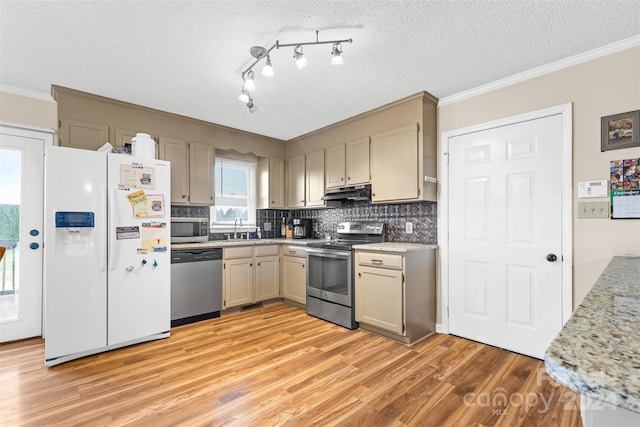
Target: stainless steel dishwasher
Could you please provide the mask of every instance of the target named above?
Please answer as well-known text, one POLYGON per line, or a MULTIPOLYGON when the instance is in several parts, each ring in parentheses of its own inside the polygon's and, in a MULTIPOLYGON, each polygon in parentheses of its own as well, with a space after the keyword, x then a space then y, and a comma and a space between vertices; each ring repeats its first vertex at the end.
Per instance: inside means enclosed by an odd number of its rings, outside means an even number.
POLYGON ((222 306, 222 248, 189 248, 171 250, 171 326, 177 326, 202 320, 219 317, 222 306))

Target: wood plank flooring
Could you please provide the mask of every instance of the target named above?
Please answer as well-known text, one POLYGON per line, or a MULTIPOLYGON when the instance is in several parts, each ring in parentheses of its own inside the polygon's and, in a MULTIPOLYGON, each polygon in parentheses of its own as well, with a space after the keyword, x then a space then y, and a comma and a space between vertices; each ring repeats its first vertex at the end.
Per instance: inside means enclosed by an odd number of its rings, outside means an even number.
POLYGON ((435 335, 411 347, 359 330, 351 331, 307 315, 304 311, 285 304, 276 304, 172 329, 170 338, 96 355, 48 368, 43 364, 44 344, 40 338, 0 346, 0 426, 80 425, 85 426, 149 425, 154 426, 194 425, 265 426, 422 426, 462 425, 507 426, 524 425, 581 426, 577 394, 548 379, 541 361, 453 336, 435 335))

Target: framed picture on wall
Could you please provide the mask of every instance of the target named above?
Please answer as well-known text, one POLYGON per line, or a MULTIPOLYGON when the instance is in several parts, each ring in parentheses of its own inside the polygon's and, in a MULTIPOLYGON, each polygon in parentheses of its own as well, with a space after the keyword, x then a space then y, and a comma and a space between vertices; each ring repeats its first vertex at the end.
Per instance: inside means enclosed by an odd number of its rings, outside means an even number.
POLYGON ((601 152, 610 150, 627 148, 632 147, 640 147, 640 110, 628 112, 604 117, 601 118, 601 152))

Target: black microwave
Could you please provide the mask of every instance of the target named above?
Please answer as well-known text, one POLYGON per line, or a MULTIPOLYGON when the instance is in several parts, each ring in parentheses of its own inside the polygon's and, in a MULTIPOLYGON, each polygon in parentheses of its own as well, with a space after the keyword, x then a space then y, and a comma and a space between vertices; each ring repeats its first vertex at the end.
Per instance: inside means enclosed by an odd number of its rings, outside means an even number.
POLYGON ((181 218, 171 217, 171 243, 203 243, 209 241, 209 224, 207 218, 181 218))

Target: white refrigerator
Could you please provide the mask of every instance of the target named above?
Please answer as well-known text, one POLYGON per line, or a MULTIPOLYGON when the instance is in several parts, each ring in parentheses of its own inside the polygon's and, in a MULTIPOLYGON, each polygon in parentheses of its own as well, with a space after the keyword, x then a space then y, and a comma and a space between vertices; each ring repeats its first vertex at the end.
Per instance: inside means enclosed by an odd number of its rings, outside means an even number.
POLYGON ((81 357, 124 346, 170 336, 170 163, 166 161, 62 147, 47 147, 45 154, 44 294, 45 364, 51 366, 81 357))

